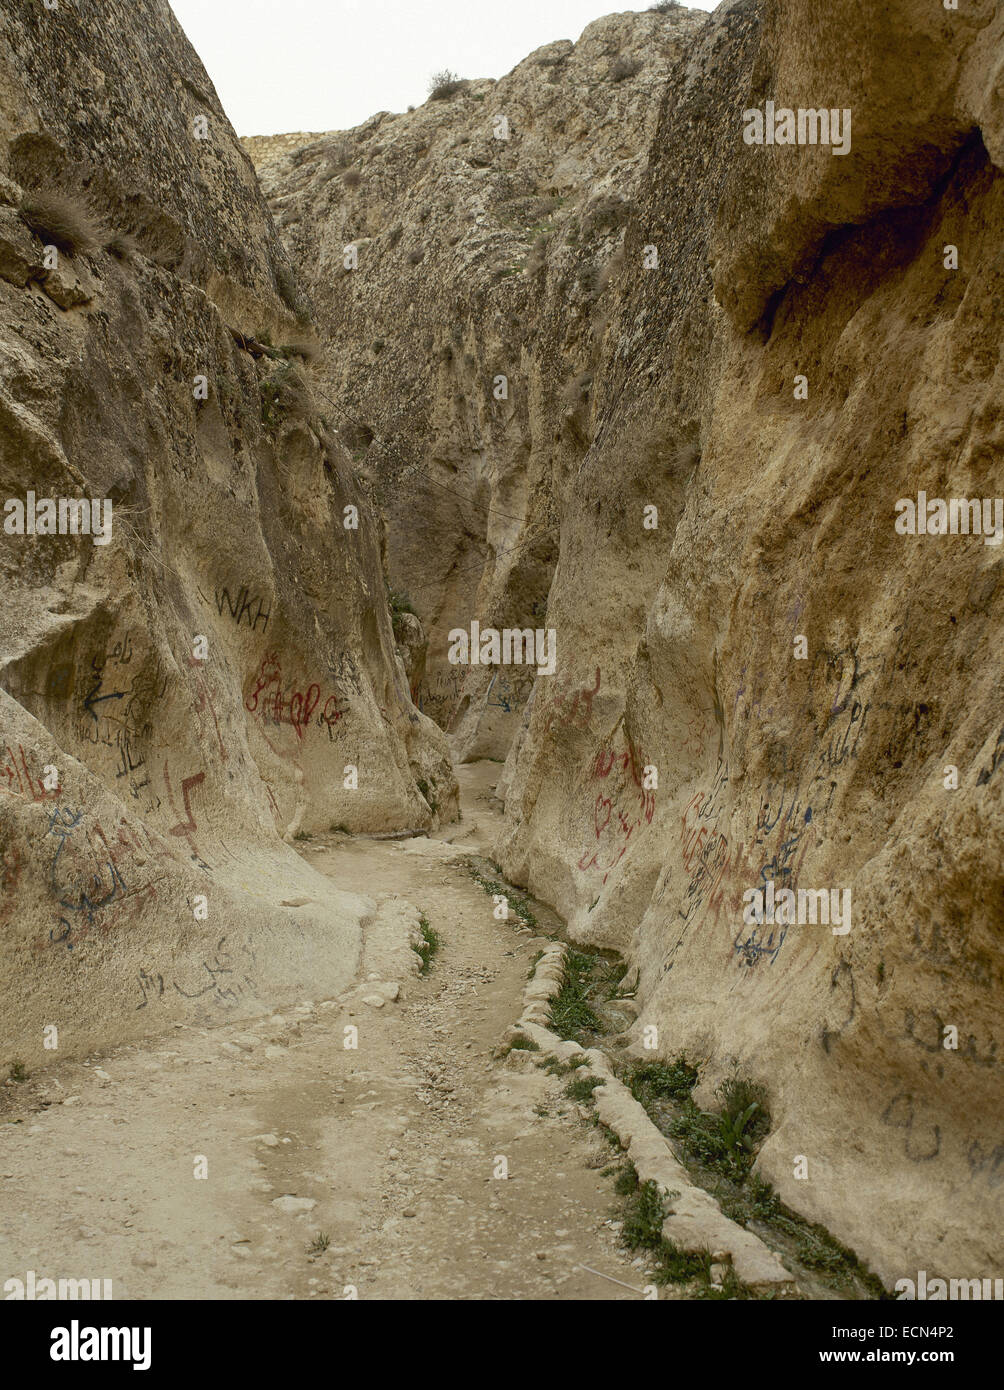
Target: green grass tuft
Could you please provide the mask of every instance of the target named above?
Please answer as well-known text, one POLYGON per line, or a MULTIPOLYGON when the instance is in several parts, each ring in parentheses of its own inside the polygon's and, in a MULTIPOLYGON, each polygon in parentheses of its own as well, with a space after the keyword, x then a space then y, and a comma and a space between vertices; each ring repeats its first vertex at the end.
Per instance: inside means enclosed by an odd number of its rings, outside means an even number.
POLYGON ((593 1102, 593 1091, 604 1082, 602 1077, 588 1076, 590 1077, 578 1077, 572 1080, 566 1088, 564 1094, 570 1099, 580 1102, 593 1102))
MULTIPOLYGON (((527 898, 497 880, 489 878, 482 874, 474 862, 468 862, 467 869, 471 876, 489 896, 502 896, 506 898, 510 912, 518 918, 525 926, 533 928, 537 925, 537 919, 527 898)), ((534 966, 540 958, 539 954, 533 961, 534 966)))
POLYGON ((552 1030, 565 1040, 581 1041, 579 1035, 586 1030, 598 1033, 603 1032, 601 1021, 587 1001, 591 985, 592 959, 582 952, 571 950, 566 952, 564 964, 565 972, 561 989, 550 1003, 550 1023, 552 1030))
POLYGON ((431 968, 431 964, 441 945, 441 939, 424 914, 419 918, 419 929, 422 939, 422 944, 413 944, 412 948, 419 956, 422 962, 420 973, 425 976, 431 968))
POLYGON ((657 1061, 637 1064, 625 1078, 634 1098, 647 1108, 656 1099, 667 1098, 678 1101, 688 1099, 698 1079, 698 1071, 689 1065, 681 1054, 672 1064, 657 1061))
POLYGON ((616 1172, 617 1176, 614 1185, 614 1190, 618 1195, 626 1197, 630 1196, 636 1192, 639 1186, 639 1180, 637 1171, 633 1163, 629 1161, 626 1165, 619 1168, 615 1166, 609 1171, 616 1172))

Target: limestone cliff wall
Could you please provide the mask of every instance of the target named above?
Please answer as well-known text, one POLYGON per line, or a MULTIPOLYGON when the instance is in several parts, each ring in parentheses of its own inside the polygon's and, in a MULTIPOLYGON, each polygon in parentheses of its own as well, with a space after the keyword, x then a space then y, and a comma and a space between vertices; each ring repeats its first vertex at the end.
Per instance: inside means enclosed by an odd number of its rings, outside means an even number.
POLYGON ((993 1003, 1001 987, 1002 549, 979 536, 898 534, 896 501, 913 496, 993 499, 1001 495, 1002 8, 980 0, 958 11, 907 0, 862 11, 845 1, 739 0, 711 15, 615 15, 590 27, 579 44, 541 49, 504 80, 265 159, 260 174, 292 256, 311 285, 335 348, 322 368, 343 429, 391 526, 390 563, 430 630, 426 698, 465 756, 504 754, 507 829, 497 852, 507 873, 557 905, 580 940, 619 947, 640 967, 641 1027, 657 1024, 660 1054, 700 1057, 711 1085, 735 1059, 770 1086, 773 1129, 758 1162, 788 1202, 831 1227, 890 1280, 923 1268, 956 1275, 992 1272, 1001 1196, 1000 1068, 993 1003), (529 682, 517 668, 456 672, 445 664, 446 630, 481 623, 556 629, 558 672, 529 682), (851 929, 744 924, 744 894, 767 886, 851 891, 851 929), (777 107, 851 110, 850 147, 744 143, 745 110, 777 107), (615 54, 643 63, 632 76, 613 76, 615 54), (511 140, 493 140, 492 117, 509 115, 511 140), (358 242, 359 268, 343 271, 340 251, 358 242), (508 377, 508 401, 493 397, 497 375, 508 377), (793 1177, 797 1155, 808 1158, 808 1180, 793 1177))
POLYGON ((311 139, 292 150, 282 141, 247 140, 285 242, 314 299, 329 344, 319 368, 337 428, 386 522, 391 584, 408 595, 427 631, 428 652, 416 699, 455 733, 460 757, 505 756, 533 681, 525 672, 464 672, 447 662, 448 634, 478 611, 486 622, 522 627, 540 625, 557 556, 560 488, 574 473, 587 442, 591 374, 601 355, 635 191, 648 157, 667 75, 707 16, 681 9, 677 14, 614 14, 589 25, 577 43, 559 41, 537 50, 500 81, 472 80, 453 96, 403 114, 379 113, 359 129, 311 139), (344 251, 355 246, 358 264, 346 269, 344 251))
POLYGON ((787 1200, 839 1232, 890 1279, 916 1267, 993 1269, 1002 1159, 995 1001, 1001 978, 1000 550, 978 538, 897 535, 895 502, 911 495, 994 498, 1002 493, 1000 387, 1000 181, 998 115, 991 100, 975 112, 965 93, 992 90, 991 6, 959 28, 906 5, 888 7, 853 71, 869 73, 866 89, 826 65, 835 44, 817 10, 769 6, 759 29, 740 6, 725 14, 669 85, 639 224, 628 231, 627 261, 636 271, 620 305, 620 348, 602 375, 601 430, 570 494, 548 614, 574 664, 550 693, 542 681, 510 767, 504 863, 532 886, 548 886, 580 936, 623 945, 641 965, 644 1022, 659 1023, 663 1048, 706 1056, 713 1077, 733 1058, 771 1081, 774 1127, 759 1163, 787 1200), (773 92, 791 106, 850 107, 857 123, 851 153, 742 146, 741 113, 773 92), (851 889, 851 932, 743 925, 743 893, 772 881, 778 887, 851 889), (918 75, 895 61, 899 35, 925 29, 932 89, 954 68, 934 115, 918 112, 910 94, 918 75), (671 248, 665 276, 639 271, 644 242, 671 248), (660 502, 659 531, 639 531, 640 504, 660 502), (812 70, 793 69, 786 37, 795 32, 812 70), (659 791, 645 790, 642 768, 659 767, 659 791), (797 1154, 809 1158, 809 1181, 792 1177, 797 1154), (945 269, 945 245, 959 246, 959 270, 945 269), (959 1027, 959 1050, 945 1049, 947 1025, 959 1027), (808 377, 808 400, 796 399, 797 376, 808 377))
POLYGON ((311 391, 309 309, 280 243, 251 166, 166 2, 147 0, 45 9, 2 0, 0 14, 0 498, 101 498, 113 504, 110 544, 81 535, 0 534, 3 604, 0 635, 0 1053, 32 1062, 43 1056, 43 1025, 57 1024, 62 1056, 166 1025, 168 1020, 253 1009, 283 989, 335 991, 352 978, 371 901, 333 891, 284 841, 337 822, 359 831, 430 825, 434 817, 415 782, 439 786, 440 815, 452 815, 454 784, 442 734, 412 706, 392 636, 377 526, 311 391))

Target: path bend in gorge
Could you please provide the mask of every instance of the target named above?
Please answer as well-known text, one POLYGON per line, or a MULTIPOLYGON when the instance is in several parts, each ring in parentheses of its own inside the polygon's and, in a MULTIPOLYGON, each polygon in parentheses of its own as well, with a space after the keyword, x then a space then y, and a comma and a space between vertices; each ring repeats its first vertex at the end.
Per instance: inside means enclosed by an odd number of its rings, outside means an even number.
POLYGON ((618 1204, 607 1169, 614 1151, 562 1093, 567 1082, 533 1065, 528 1053, 497 1061, 500 1038, 520 1014, 529 965, 541 943, 515 919, 495 921, 491 900, 461 865, 464 857, 488 852, 499 814, 493 794, 498 765, 485 763, 462 768, 463 822, 430 838, 399 840, 326 835, 301 846, 316 870, 355 892, 379 891, 380 912, 369 932, 360 984, 335 999, 284 999, 275 1013, 210 1028, 179 1024, 165 1036, 32 1073, 22 1085, 0 1088, 0 1189, 5 1215, 0 1238, 0 1268, 6 1273, 110 1278, 115 1298, 340 1298, 354 1285, 360 1298, 637 1299, 645 1271, 617 1240, 618 1204), (443 941, 427 976, 417 975, 408 930, 421 912, 443 941), (344 1027, 358 1027, 358 1050, 344 1048, 344 1027), (325 1252, 307 1252, 319 1231, 331 1239, 325 1252), (508 1159, 508 1179, 492 1177, 499 1155, 508 1159), (400 995, 376 1008, 362 1000, 395 993, 400 995), (206 1178, 194 1177, 197 1158, 206 1159, 206 1178))

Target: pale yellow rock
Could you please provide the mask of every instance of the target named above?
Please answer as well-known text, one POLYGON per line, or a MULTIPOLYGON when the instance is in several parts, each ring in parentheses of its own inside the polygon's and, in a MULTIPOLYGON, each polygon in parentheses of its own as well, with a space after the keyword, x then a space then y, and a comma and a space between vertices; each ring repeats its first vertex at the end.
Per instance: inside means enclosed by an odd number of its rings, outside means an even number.
POLYGON ((407 589, 429 638, 421 700, 452 732, 459 757, 502 756, 507 828, 494 853, 508 877, 557 907, 577 940, 619 949, 639 971, 633 1053, 701 1062, 705 1105, 734 1064, 767 1087, 773 1126, 757 1164, 785 1201, 851 1246, 888 1283, 923 1269, 999 1274, 998 1020, 1004 919, 1000 548, 978 536, 897 534, 899 499, 996 499, 1002 492, 1001 238, 1004 231, 1000 6, 985 0, 954 10, 914 0, 870 7, 866 26, 850 0, 721 4, 712 15, 619 15, 596 21, 576 44, 548 45, 498 82, 345 132, 254 151, 290 253, 310 281, 333 346, 321 369, 365 485, 381 492, 394 585, 407 589), (558 655, 554 676, 447 662, 447 635, 477 619, 483 626, 554 629, 558 655), (851 931, 839 936, 817 923, 757 932, 743 920, 744 894, 766 882, 852 893, 851 931), (850 147, 745 144, 745 110, 779 106, 851 112, 850 147), (331 273, 346 239, 365 244, 364 273, 331 273), (611 80, 615 49, 644 62, 637 76, 611 80), (510 140, 494 139, 493 115, 508 116, 510 140))
POLYGON ((456 790, 444 734, 414 708, 397 654, 381 556, 381 529, 311 388, 309 304, 284 252, 251 167, 200 65, 165 3, 124 6, 111 27, 99 9, 64 5, 59 12, 0 0, 0 499, 111 501, 111 542, 68 532, 0 536, 0 937, 0 1034, 30 1068, 44 1061, 43 1026, 58 1023, 62 1060, 179 1023, 215 1024, 319 991, 332 997, 352 984, 375 901, 336 889, 289 847, 297 833, 315 837, 338 823, 354 831, 428 830, 456 816, 456 790), (87 231, 47 274, 41 265, 44 227, 33 237, 16 212, 22 198, 60 200, 87 231), (207 118, 207 142, 194 138, 196 118, 207 118), (95 98, 96 74, 114 74, 95 98))

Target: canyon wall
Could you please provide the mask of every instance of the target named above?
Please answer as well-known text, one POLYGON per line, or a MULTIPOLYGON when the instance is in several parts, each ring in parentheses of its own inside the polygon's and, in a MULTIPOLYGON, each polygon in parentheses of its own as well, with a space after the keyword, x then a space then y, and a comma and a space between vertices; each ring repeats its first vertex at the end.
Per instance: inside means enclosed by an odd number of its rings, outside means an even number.
POLYGON ((443 733, 413 707, 391 631, 378 527, 312 392, 310 308, 280 243, 253 171, 166 0, 110 0, 100 6, 46 8, 0 0, 0 489, 6 502, 0 552, 4 599, 0 633, 0 1056, 37 1063, 55 1036, 64 1057, 188 1019, 209 1020, 272 1003, 284 991, 335 993, 353 978, 371 900, 335 891, 287 843, 337 823, 357 832, 429 827, 455 814, 456 790, 443 733), (18 534, 17 502, 33 517, 38 499, 94 499, 112 507, 111 535, 49 534, 18 534), (418 787, 435 788, 436 813, 418 787))
POLYGON ((449 98, 295 146, 248 141, 291 256, 313 293, 331 345, 319 370, 361 480, 387 518, 392 582, 407 590, 430 639, 419 697, 452 732, 458 757, 505 756, 506 830, 496 852, 507 874, 557 906, 577 939, 622 950, 639 970, 637 1055, 649 1024, 658 1027, 658 1055, 702 1062, 706 1093, 734 1062, 769 1086, 773 1126, 758 1163, 786 1201, 843 1237, 889 1281, 926 1270, 973 1277, 994 1272, 1004 1156, 994 1001, 1002 985, 1002 551, 994 536, 902 533, 900 499, 991 499, 1002 493, 1003 10, 989 0, 959 8, 902 0, 864 11, 844 0, 738 0, 707 16, 680 11, 612 16, 534 54, 499 83, 473 81, 449 98), (477 618, 484 626, 555 629, 556 674, 448 664, 447 633, 477 618), (838 890, 851 912, 840 924, 745 921, 750 892, 838 890), (749 109, 833 110, 832 143, 746 143, 749 109))
POLYGON ((328 345, 318 369, 336 428, 386 523, 390 582, 412 602, 429 638, 424 674, 413 693, 421 706, 456 732, 459 757, 506 756, 534 678, 525 671, 465 671, 447 662, 448 633, 480 612, 484 621, 541 627, 557 554, 562 480, 572 479, 588 442, 591 374, 600 358, 623 256, 619 251, 652 141, 666 77, 707 17, 681 9, 668 17, 650 13, 612 15, 588 26, 577 44, 560 41, 537 50, 500 81, 475 80, 409 114, 380 113, 356 130, 312 138, 291 149, 288 137, 246 140, 282 234, 315 303, 328 345))

